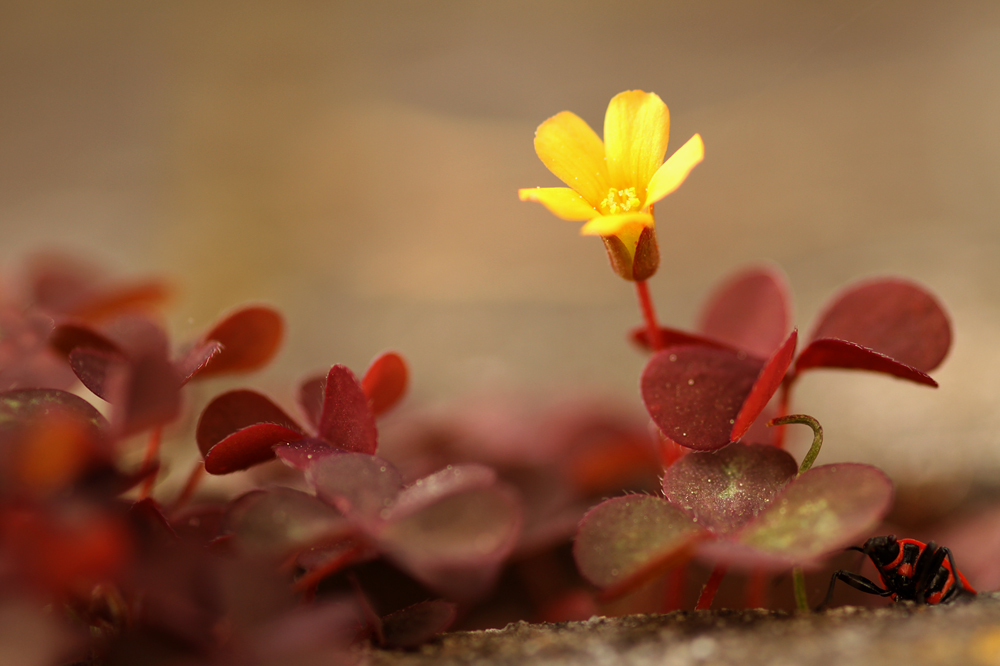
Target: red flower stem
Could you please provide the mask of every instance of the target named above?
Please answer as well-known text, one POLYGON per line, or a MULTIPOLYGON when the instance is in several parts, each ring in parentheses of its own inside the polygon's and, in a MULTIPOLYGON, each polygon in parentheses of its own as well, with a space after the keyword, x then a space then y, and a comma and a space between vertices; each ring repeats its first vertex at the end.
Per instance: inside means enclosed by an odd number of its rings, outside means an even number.
POLYGON ((720 565, 715 567, 712 571, 701 592, 695 610, 709 610, 722 580, 727 570, 726 566, 720 565))
POLYGON ((190 500, 198 486, 205 473, 204 463, 198 460, 189 474, 188 478, 180 493, 171 507, 171 511, 176 511, 183 507, 190 500))
POLYGON ((749 609, 760 608, 766 608, 768 599, 768 585, 770 581, 770 577, 765 571, 759 570, 755 570, 749 575, 746 585, 745 608, 749 609))
POLYGON ((659 326, 648 287, 647 282, 644 280, 635 282, 637 295, 647 330, 647 335, 650 346, 655 353, 663 348, 663 344, 659 326))
POLYGON ((685 585, 688 573, 688 567, 686 563, 673 569, 667 573, 666 580, 662 611, 664 613, 682 609, 684 601, 685 585))
POLYGON ((364 544, 358 544, 343 553, 320 566, 308 572, 294 582, 293 591, 303 593, 310 597, 315 595, 315 589, 324 578, 335 573, 354 562, 358 556, 364 552, 365 548, 364 544))
MULTIPOLYGON (((142 464, 142 469, 145 469, 157 462, 162 438, 162 426, 157 426, 151 431, 144 457, 142 464)), ((147 476, 140 491, 139 499, 146 499, 151 493, 152 489, 155 484, 159 471, 158 469, 156 472, 147 476)))

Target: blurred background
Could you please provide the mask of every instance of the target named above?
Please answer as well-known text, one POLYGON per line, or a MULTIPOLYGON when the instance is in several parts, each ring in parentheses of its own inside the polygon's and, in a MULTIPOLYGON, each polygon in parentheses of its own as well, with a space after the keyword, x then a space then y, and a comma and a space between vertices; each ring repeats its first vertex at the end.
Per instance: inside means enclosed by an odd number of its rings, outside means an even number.
POLYGON ((681 189, 656 208, 662 265, 650 284, 663 323, 690 328, 701 301, 718 279, 745 263, 772 261, 786 270, 795 294, 798 326, 807 332, 821 304, 846 282, 896 272, 927 284, 953 316, 955 343, 933 390, 872 374, 823 371, 802 380, 794 407, 819 417, 828 432, 822 462, 843 459, 870 461, 913 483, 957 475, 994 485, 1000 477, 1000 85, 1000 3, 834 0, 820 3, 704 1, 302 2, 39 3, 4 0, 0 5, 0 256, 5 274, 13 274, 27 253, 52 246, 80 253, 123 275, 164 274, 180 288, 171 323, 178 341, 201 331, 223 311, 245 301, 268 301, 284 311, 290 331, 277 364, 242 382, 283 397, 303 375, 343 362, 360 372, 377 353, 391 347, 407 355, 413 370, 411 404, 434 404, 488 388, 539 395, 566 389, 597 392, 639 411, 638 377, 645 358, 625 342, 625 331, 640 322, 631 285, 612 274, 599 239, 578 237, 577 227, 515 197, 517 187, 558 185, 532 151, 533 130, 545 118, 569 108, 600 130, 607 101, 619 91, 634 88, 657 92, 672 109, 671 151, 699 131, 708 155, 681 189))

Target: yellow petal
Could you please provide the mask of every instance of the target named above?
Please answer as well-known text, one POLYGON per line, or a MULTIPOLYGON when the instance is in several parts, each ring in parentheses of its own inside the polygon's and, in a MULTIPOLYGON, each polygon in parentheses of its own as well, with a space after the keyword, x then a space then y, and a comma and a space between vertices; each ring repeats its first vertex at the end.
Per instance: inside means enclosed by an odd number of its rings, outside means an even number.
POLYGON ((566 184, 584 197, 595 209, 608 192, 609 184, 604 157, 604 146, 601 140, 583 120, 571 112, 564 111, 548 119, 538 127, 534 142, 537 155, 549 170, 566 184))
POLYGON ((656 172, 649 184, 645 205, 648 206, 662 199, 677 189, 684 181, 692 169, 704 159, 704 146, 700 135, 696 134, 670 157, 656 172))
POLYGON ((639 201, 645 201, 647 185, 662 163, 667 147, 669 132, 669 110, 657 94, 640 91, 628 91, 616 95, 609 104, 605 119, 604 134, 608 171, 611 185, 620 190, 635 187, 639 201))
POLYGON ((580 194, 569 188, 537 188, 518 189, 518 196, 521 201, 534 201, 542 204, 551 212, 562 219, 575 221, 588 220, 599 214, 580 194))
MULTIPOLYGON (((581 235, 593 235, 604 236, 617 235, 627 228, 631 230, 637 230, 639 225, 653 227, 653 218, 651 214, 640 212, 632 212, 619 214, 596 217, 587 222, 581 229, 581 235)), ((638 237, 638 231, 634 236, 638 237)))

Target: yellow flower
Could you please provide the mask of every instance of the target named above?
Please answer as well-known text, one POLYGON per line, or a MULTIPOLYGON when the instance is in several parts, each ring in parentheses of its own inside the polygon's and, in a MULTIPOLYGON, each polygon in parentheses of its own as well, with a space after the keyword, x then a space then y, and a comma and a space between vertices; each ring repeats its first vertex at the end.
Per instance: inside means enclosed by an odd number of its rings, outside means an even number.
POLYGON ((580 234, 602 236, 613 267, 620 276, 629 280, 645 280, 655 272, 659 259, 654 232, 653 204, 675 191, 704 156, 704 145, 697 133, 664 163, 669 133, 669 110, 657 94, 640 91, 626 91, 615 96, 609 104, 605 117, 604 142, 578 115, 564 111, 543 122, 537 129, 534 143, 536 152, 546 167, 569 187, 529 188, 518 190, 521 201, 538 201, 560 218, 586 222, 580 234))

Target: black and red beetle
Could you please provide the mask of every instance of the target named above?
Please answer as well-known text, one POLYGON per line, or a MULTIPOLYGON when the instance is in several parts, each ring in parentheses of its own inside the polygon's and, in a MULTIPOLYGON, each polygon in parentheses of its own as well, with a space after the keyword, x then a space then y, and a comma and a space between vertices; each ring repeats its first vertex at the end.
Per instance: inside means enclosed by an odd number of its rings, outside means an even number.
POLYGON ((939 547, 933 542, 925 543, 912 539, 898 539, 892 535, 869 538, 862 547, 852 546, 846 550, 856 550, 868 556, 876 567, 882 587, 862 576, 845 570, 838 570, 832 576, 826 597, 817 609, 825 608, 832 599, 835 584, 838 579, 863 592, 891 598, 895 601, 908 600, 926 604, 935 604, 949 602, 961 597, 977 595, 975 591, 955 565, 951 551, 945 547, 939 547))

